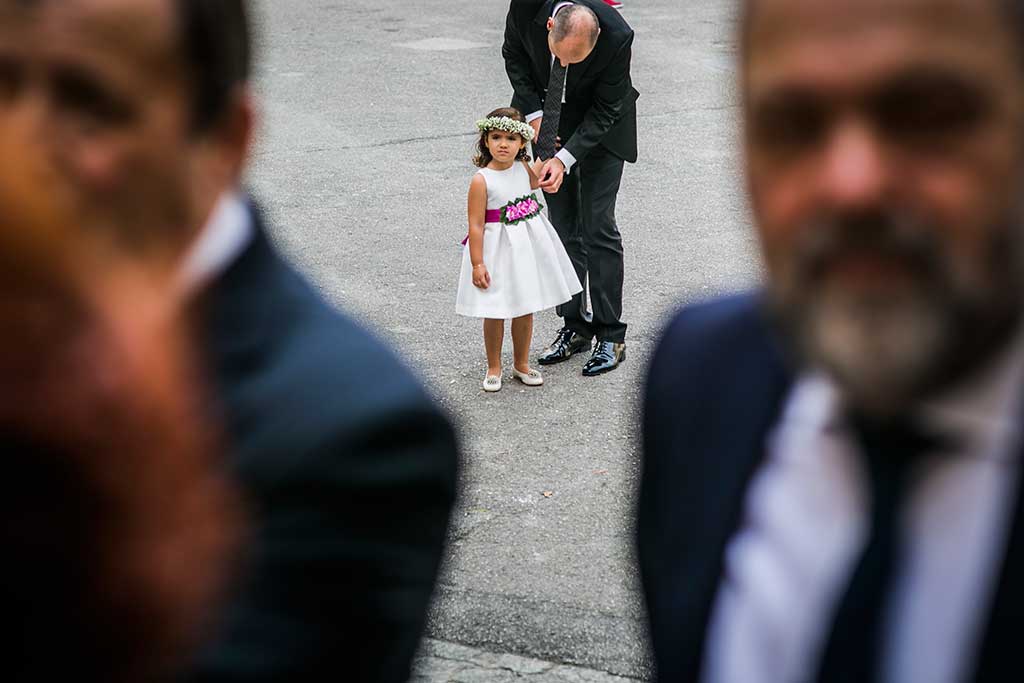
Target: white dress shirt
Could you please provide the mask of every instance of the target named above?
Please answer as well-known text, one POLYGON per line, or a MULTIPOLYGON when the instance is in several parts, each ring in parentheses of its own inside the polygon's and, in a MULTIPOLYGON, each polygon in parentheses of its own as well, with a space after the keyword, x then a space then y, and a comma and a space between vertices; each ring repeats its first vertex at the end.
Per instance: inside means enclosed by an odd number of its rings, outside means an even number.
MULTIPOLYGON (((713 607, 704 654, 703 680, 709 683, 787 683, 814 679, 837 602, 842 596, 868 533, 868 484, 851 436, 840 423, 841 400, 835 386, 821 375, 807 375, 795 382, 780 420, 768 438, 766 458, 748 487, 740 529, 727 544, 723 573, 713 607)), ((922 462, 902 514, 907 536, 906 557, 883 615, 884 633, 880 680, 896 683, 954 683, 971 671, 1005 548, 1019 477, 1021 389, 1024 384, 1024 345, 1020 336, 1000 358, 966 385, 922 407, 920 419, 957 438, 958 450, 922 462)))
POLYGON ((186 294, 197 291, 229 267, 249 243, 255 233, 249 209, 240 193, 233 190, 222 195, 215 206, 210 217, 185 255, 178 277, 178 285, 186 294))
MULTIPOLYGON (((568 150, 563 147, 554 156, 561 160, 565 168, 567 174, 575 163, 576 159, 568 150)), ((529 123, 543 116, 543 110, 538 110, 525 116, 526 123, 529 123)), ((562 2, 554 5, 551 16, 554 17, 562 8, 575 4, 572 2, 562 2)), ((565 94, 565 85, 568 79, 568 71, 569 67, 567 66, 563 85, 562 98, 562 103, 566 103, 565 94)), ((554 62, 555 57, 552 55, 551 61, 554 62)))

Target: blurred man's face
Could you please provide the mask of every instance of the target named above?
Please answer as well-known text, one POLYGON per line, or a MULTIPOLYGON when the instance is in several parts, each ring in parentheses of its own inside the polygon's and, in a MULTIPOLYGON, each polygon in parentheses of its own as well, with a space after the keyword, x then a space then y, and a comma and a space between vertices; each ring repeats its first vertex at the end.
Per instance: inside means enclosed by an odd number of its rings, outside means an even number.
POLYGON ((893 409, 938 385, 975 341, 1004 337, 1019 313, 1022 288, 1021 180, 1024 125, 1019 55, 994 1, 971 0, 753 0, 743 72, 749 188, 769 275, 769 292, 809 363, 826 366, 866 408, 893 409))
POLYGON ((20 10, 17 0, 0 0, 0 117, 22 117, 29 121, 40 154, 45 154, 76 193, 83 213, 100 213, 133 241, 160 234, 191 235, 203 222, 211 200, 228 180, 214 143, 191 132, 190 88, 181 59, 178 29, 172 3, 167 0, 39 0, 20 10))

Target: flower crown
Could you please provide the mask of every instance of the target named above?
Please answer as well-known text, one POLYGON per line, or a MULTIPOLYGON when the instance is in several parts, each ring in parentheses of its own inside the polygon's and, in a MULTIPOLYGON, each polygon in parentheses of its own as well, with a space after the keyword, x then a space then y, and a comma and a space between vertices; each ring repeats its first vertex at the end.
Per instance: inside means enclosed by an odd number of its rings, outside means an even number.
POLYGON ((499 117, 490 117, 476 121, 477 128, 482 132, 496 129, 520 135, 527 142, 531 141, 534 135, 533 128, 528 124, 505 116, 499 117))

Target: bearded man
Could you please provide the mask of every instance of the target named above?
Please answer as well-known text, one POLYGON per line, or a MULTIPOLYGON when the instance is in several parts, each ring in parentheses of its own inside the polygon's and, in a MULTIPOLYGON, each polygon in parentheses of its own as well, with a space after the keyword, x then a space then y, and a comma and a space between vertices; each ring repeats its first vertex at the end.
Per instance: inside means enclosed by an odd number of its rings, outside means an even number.
POLYGON ((204 409, 223 430, 225 456, 220 460, 243 499, 247 524, 238 570, 227 586, 226 605, 181 680, 204 683, 274 681, 406 681, 424 627, 455 495, 458 454, 453 426, 408 369, 385 346, 347 316, 333 309, 274 247, 262 214, 241 186, 255 125, 255 96, 251 83, 253 53, 246 0, 0 0, 0 125, 23 125, 33 161, 54 170, 46 192, 70 197, 76 214, 110 230, 125 254, 145 254, 162 244, 172 244, 174 287, 194 322, 187 337, 210 395, 204 409))
POLYGON ((747 184, 768 278, 763 291, 686 309, 671 322, 653 359, 646 386, 643 434, 645 459, 638 527, 638 547, 659 676, 672 681, 998 681, 1018 659, 1016 636, 1024 624, 1024 494, 1021 488, 1021 395, 1024 390, 1024 215, 1019 198, 1024 169, 1024 16, 1019 3, 1000 0, 750 0, 743 4, 741 69, 747 184))

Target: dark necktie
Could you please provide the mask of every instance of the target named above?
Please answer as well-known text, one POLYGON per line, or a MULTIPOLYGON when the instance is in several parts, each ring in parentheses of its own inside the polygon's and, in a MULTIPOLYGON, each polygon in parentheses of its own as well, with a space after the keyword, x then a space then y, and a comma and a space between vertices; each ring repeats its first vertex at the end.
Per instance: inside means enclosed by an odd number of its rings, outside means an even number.
POLYGON ((538 159, 547 160, 554 156, 555 150, 555 141, 558 134, 558 130, 566 72, 566 67, 562 65, 559 59, 555 58, 552 62, 549 82, 544 105, 541 126, 537 139, 534 145, 534 154, 538 159))
POLYGON ((894 572, 901 564, 900 514, 906 495, 911 466, 920 456, 941 446, 939 439, 930 437, 912 423, 902 421, 879 424, 854 417, 849 421, 858 441, 870 484, 871 508, 869 537, 837 608, 820 664, 817 680, 821 683, 868 683, 878 679, 884 624, 882 619, 894 572))

